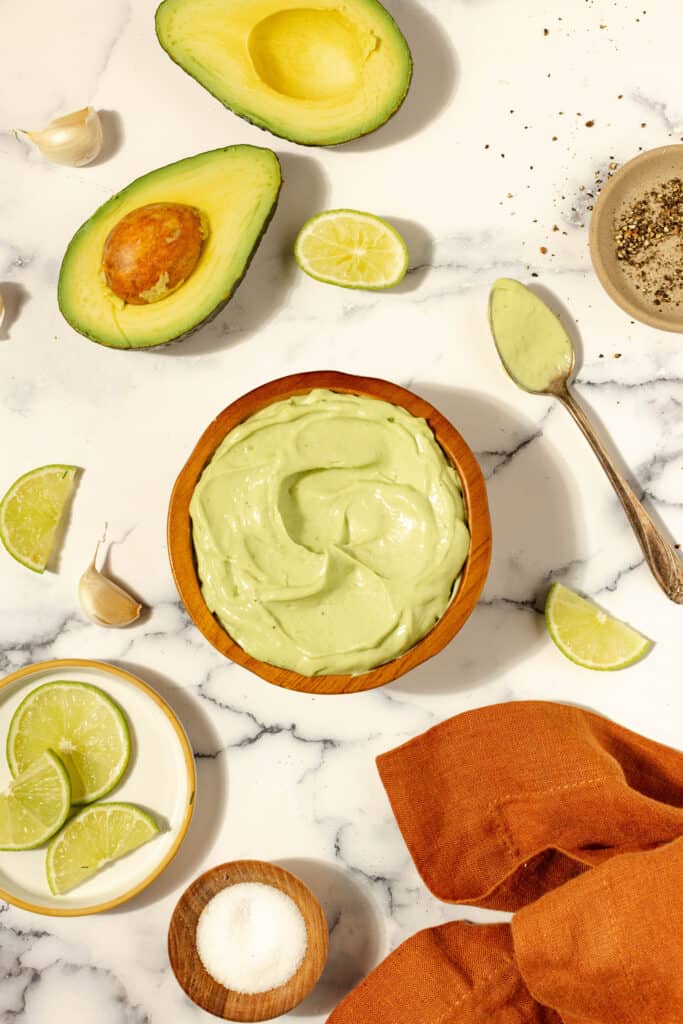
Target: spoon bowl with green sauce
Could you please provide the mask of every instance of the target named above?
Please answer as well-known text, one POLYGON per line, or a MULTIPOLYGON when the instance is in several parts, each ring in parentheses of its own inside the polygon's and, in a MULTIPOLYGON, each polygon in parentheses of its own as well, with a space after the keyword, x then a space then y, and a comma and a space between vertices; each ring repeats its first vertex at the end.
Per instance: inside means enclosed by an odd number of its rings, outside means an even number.
POLYGON ((518 281, 502 277, 493 284, 489 300, 489 322, 498 353, 507 373, 518 386, 529 393, 556 397, 571 414, 592 447, 620 500, 653 574, 666 595, 676 603, 683 604, 683 565, 672 545, 665 540, 633 491, 617 468, 584 411, 568 389, 575 367, 575 355, 573 343, 558 316, 533 292, 518 281))

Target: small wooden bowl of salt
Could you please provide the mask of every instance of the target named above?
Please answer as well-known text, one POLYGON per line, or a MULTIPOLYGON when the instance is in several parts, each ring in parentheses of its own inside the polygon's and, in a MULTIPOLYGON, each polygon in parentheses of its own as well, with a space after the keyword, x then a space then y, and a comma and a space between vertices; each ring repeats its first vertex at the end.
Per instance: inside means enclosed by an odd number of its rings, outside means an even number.
POLYGON ((321 975, 328 956, 328 928, 322 908, 310 890, 295 876, 274 864, 258 861, 244 860, 222 864, 204 873, 187 888, 175 907, 168 933, 169 960, 177 980, 187 995, 200 1007, 221 1018, 241 1022, 270 1020, 290 1011, 307 996, 321 975))

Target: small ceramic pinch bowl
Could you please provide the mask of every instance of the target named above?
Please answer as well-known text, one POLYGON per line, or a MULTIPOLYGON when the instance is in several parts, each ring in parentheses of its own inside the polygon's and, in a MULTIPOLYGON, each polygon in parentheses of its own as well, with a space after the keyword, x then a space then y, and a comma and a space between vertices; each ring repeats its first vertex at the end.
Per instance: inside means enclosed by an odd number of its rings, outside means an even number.
POLYGON ((318 371, 287 376, 268 383, 248 393, 227 407, 206 429, 179 475, 171 496, 168 521, 168 546, 171 566, 179 594, 193 622, 209 642, 223 654, 271 683, 288 689, 321 694, 351 693, 372 689, 390 682, 441 651, 461 629, 473 610, 485 583, 491 556, 491 527, 484 478, 473 453, 456 429, 430 404, 411 391, 384 380, 354 376, 334 371, 318 371), (227 434, 240 423, 267 405, 319 388, 381 400, 400 406, 416 417, 425 419, 445 454, 458 473, 463 491, 471 543, 456 594, 441 618, 425 636, 400 656, 371 670, 355 675, 349 674, 305 676, 254 658, 232 639, 206 605, 201 590, 192 538, 192 527, 189 507, 194 490, 202 472, 227 434))
MULTIPOLYGON (((672 332, 683 332, 683 288, 680 295, 681 305, 669 303, 656 304, 654 297, 636 287, 637 281, 634 272, 617 258, 614 237, 615 227, 624 212, 637 200, 656 187, 674 178, 683 178, 683 145, 670 145, 646 151, 624 165, 603 187, 595 203, 590 226, 590 250, 594 268, 601 283, 611 298, 631 317, 655 328, 672 332)), ((681 247, 681 239, 672 237, 669 245, 681 247)))
POLYGON ((190 999, 203 1009, 221 1018, 241 1022, 270 1020, 290 1011, 305 999, 322 974, 328 956, 329 936, 326 920, 319 902, 302 881, 284 869, 268 862, 245 860, 222 864, 209 870, 194 881, 185 891, 175 907, 168 932, 168 950, 171 966, 178 982, 190 999), (239 883, 259 883, 275 887, 292 899, 299 909, 306 924, 307 946, 303 961, 294 975, 283 985, 262 993, 246 994, 228 989, 214 979, 205 969, 197 951, 196 934, 199 917, 209 901, 227 887, 239 883))

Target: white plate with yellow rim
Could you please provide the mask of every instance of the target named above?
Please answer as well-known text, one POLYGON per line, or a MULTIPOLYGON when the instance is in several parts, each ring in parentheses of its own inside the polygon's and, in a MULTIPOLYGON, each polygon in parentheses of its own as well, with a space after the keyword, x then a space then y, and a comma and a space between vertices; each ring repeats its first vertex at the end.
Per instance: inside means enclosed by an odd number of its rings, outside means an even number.
POLYGON ((101 912, 122 904, 154 881, 174 857, 187 831, 193 811, 196 779, 193 754, 182 726, 166 702, 148 685, 128 672, 101 662, 77 659, 59 659, 29 666, 0 680, 0 792, 10 780, 11 774, 4 755, 5 742, 12 715, 27 694, 41 684, 62 680, 88 683, 100 687, 120 706, 126 716, 131 736, 131 757, 122 781, 104 799, 135 803, 150 811, 161 827, 160 834, 133 853, 109 865, 82 885, 61 897, 50 893, 45 870, 46 847, 25 851, 0 851, 0 898, 29 911, 56 916, 75 916, 101 912))

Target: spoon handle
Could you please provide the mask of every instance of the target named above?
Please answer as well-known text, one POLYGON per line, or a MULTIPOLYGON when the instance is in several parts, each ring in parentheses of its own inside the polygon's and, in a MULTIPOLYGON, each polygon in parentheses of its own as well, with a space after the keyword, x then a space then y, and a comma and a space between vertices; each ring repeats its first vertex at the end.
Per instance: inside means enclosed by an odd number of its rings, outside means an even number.
POLYGON ((639 500, 616 467, 584 411, 566 388, 555 393, 581 429, 599 460, 619 498, 643 551, 646 560, 655 578, 666 595, 676 603, 683 604, 683 565, 674 548, 665 540, 639 500))

